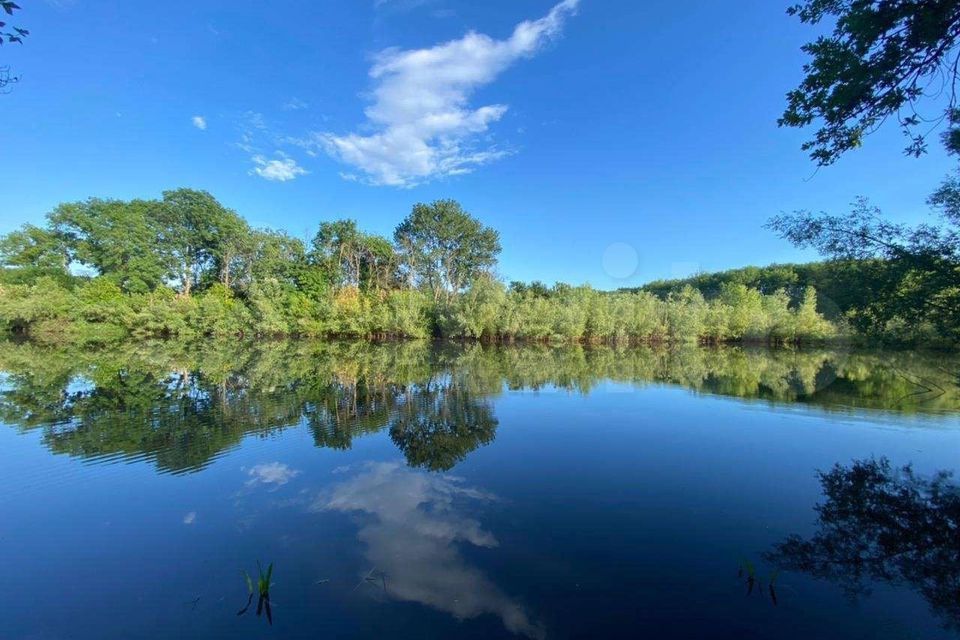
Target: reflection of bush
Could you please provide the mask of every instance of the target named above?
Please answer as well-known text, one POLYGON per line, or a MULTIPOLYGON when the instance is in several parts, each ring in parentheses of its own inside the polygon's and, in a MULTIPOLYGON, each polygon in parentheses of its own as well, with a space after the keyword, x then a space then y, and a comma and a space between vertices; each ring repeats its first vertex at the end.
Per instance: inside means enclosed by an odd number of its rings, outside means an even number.
POLYGON ((523 347, 433 346, 427 343, 308 342, 224 343, 140 343, 96 351, 0 342, 0 370, 7 372, 0 393, 0 421, 22 429, 42 429, 45 443, 55 452, 86 457, 113 456, 149 457, 164 471, 180 472, 199 469, 246 434, 264 434, 303 422, 312 430, 318 447, 349 448, 354 438, 387 427, 412 464, 447 469, 474 448, 492 440, 497 424, 489 398, 504 389, 539 389, 550 385, 584 394, 605 379, 635 384, 668 383, 707 393, 787 402, 798 401, 828 407, 847 406, 905 411, 956 410, 960 405, 955 379, 956 361, 910 353, 840 355, 834 352, 729 348, 662 349, 532 345, 523 347))
POLYGON ((952 483, 950 474, 940 472, 931 479, 918 478, 910 467, 895 470, 886 459, 855 462, 848 467, 837 465, 830 471, 819 475, 826 502, 816 507, 819 528, 809 540, 793 535, 776 546, 766 558, 785 569, 808 573, 815 577, 835 581, 852 595, 865 592, 864 580, 903 584, 919 592, 948 627, 960 630, 960 487, 952 483))

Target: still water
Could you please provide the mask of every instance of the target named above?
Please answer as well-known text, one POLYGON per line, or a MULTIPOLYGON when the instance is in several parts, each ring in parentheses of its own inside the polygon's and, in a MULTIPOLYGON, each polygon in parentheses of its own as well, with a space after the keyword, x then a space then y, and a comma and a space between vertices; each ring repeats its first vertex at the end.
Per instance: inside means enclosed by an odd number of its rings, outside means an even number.
POLYGON ((904 352, 610 349, 300 342, 185 346, 159 344, 92 350, 0 343, 0 603, 0 639, 259 638, 960 638, 960 494, 949 472, 960 466, 960 359, 904 352), (258 560, 265 575, 272 566, 266 597, 260 598, 258 560))

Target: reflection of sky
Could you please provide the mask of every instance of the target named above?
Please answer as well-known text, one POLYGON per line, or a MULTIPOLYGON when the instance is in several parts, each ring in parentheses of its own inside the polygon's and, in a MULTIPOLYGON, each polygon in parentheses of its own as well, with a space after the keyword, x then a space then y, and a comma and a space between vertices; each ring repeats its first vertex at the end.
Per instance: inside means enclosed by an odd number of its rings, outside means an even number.
POLYGON ((469 619, 488 613, 498 616, 509 631, 535 638, 544 637, 543 629, 531 620, 521 605, 504 593, 477 568, 469 565, 459 553, 457 543, 467 543, 486 548, 495 548, 499 543, 478 521, 463 514, 463 502, 494 500, 492 495, 464 486, 457 478, 430 474, 408 468, 398 463, 367 463, 358 474, 334 487, 333 491, 315 504, 317 509, 367 513, 374 518, 360 529, 358 537, 367 547, 366 557, 376 570, 385 574, 388 596, 407 601, 418 602, 448 613, 459 619, 469 619))
POLYGON ((250 478, 247 482, 247 486, 253 486, 259 484, 278 486, 282 486, 298 475, 299 471, 291 468, 286 464, 278 462, 272 462, 257 465, 251 468, 247 473, 250 478))

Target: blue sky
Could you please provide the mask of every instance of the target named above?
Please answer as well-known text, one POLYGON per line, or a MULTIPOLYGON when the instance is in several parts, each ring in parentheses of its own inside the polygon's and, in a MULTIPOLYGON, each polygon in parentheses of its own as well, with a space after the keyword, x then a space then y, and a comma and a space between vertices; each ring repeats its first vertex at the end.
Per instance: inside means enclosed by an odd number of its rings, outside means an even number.
POLYGON ((787 1, 741 0, 732 3, 616 0, 281 0, 173 0, 161 3, 129 0, 24 0, 15 22, 32 30, 24 45, 0 49, 0 63, 9 64, 23 79, 0 103, 4 124, 0 232, 37 221, 59 202, 98 197, 158 197, 162 190, 182 186, 206 189, 255 224, 311 236, 320 221, 352 216, 367 230, 388 235, 416 202, 451 197, 503 235, 502 278, 584 283, 608 289, 703 270, 813 258, 760 227, 772 215, 801 208, 844 210, 856 196, 866 195, 896 220, 916 221, 926 214, 925 197, 952 165, 936 147, 921 160, 902 157, 903 138, 896 129, 883 130, 835 165, 818 171, 799 148, 807 133, 776 128, 786 92, 798 83, 804 58, 798 47, 816 33, 783 13, 787 1))

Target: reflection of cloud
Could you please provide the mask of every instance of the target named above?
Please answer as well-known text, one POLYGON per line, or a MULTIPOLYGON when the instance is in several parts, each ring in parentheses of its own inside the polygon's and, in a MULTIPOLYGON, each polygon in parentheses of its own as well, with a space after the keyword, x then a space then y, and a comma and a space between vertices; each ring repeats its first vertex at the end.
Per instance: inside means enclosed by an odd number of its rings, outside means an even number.
POLYGON ((256 465, 247 472, 251 479, 246 482, 246 486, 253 486, 259 484, 264 484, 277 486, 281 486, 287 483, 301 472, 291 468, 287 465, 279 462, 273 462, 256 465))
POLYGON ((367 560, 386 575, 386 588, 389 596, 407 601, 418 602, 449 613, 458 619, 470 619, 490 612, 500 617, 505 627, 512 632, 538 638, 544 635, 543 629, 531 621, 522 607, 503 592, 475 567, 470 566, 460 554, 455 543, 462 542, 492 549, 499 544, 490 532, 483 530, 479 522, 462 514, 456 503, 466 500, 493 500, 492 495, 462 485, 459 479, 416 471, 396 463, 368 463, 358 475, 334 487, 332 493, 316 503, 314 508, 347 512, 359 512, 373 516, 373 520, 360 529, 358 536, 367 546, 367 560))
POLYGON ((197 515, 195 511, 191 511, 184 516, 183 521, 184 525, 192 525, 195 521, 197 515))

